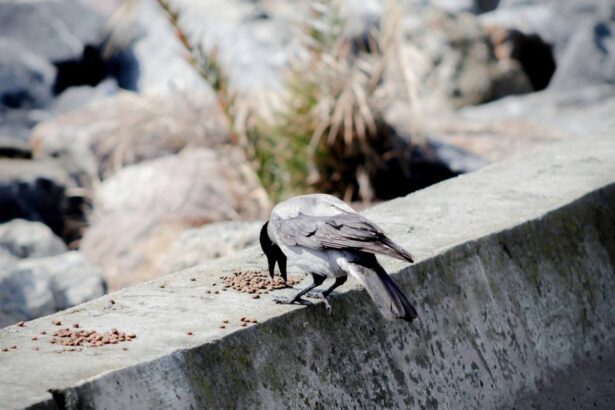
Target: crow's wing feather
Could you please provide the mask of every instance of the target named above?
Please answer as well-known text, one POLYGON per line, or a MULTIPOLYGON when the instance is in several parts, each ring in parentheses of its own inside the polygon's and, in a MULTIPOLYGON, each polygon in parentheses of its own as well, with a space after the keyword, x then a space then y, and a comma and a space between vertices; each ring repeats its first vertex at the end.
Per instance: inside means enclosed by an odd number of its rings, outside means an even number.
POLYGON ((296 245, 318 250, 329 249, 349 249, 372 253, 382 254, 411 261, 413 260, 411 255, 389 239, 381 229, 360 214, 341 211, 338 215, 323 217, 311 216, 300 213, 295 217, 285 219, 273 217, 272 222, 276 225, 278 238, 287 245, 291 246, 296 245))

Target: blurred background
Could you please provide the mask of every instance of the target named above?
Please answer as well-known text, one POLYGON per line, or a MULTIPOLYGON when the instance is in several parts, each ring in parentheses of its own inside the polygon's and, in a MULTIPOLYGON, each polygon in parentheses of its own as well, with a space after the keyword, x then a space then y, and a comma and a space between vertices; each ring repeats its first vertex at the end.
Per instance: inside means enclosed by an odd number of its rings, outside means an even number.
POLYGON ((221 257, 257 243, 258 230, 275 202, 301 193, 322 192, 333 194, 361 208, 406 194, 556 140, 615 130, 615 0, 428 0, 384 1, 231 0, 0 0, 0 326, 49 314, 130 285, 221 257))

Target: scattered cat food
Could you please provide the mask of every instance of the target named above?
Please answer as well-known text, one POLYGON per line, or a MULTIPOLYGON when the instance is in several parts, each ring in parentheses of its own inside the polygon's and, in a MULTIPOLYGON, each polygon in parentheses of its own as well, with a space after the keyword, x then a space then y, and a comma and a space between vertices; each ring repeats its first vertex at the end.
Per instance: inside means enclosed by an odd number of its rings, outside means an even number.
POLYGON ((254 295, 277 289, 287 288, 299 283, 301 279, 291 277, 285 282, 281 277, 277 277, 272 280, 267 272, 248 271, 246 272, 241 272, 228 276, 222 276, 221 278, 224 284, 225 288, 230 288, 242 293, 254 294, 254 295))
POLYGON ((54 325, 59 326, 62 324, 60 320, 53 320, 51 323, 54 325))
POLYGON ((16 323, 16 326, 21 327, 25 327, 25 321, 20 321, 16 323))
POLYGON ((136 338, 135 333, 126 333, 114 328, 111 331, 102 333, 92 330, 87 330, 83 329, 79 330, 72 330, 68 328, 64 328, 54 332, 53 331, 52 338, 48 340, 52 344, 59 344, 64 346, 77 347, 75 346, 92 347, 100 347, 106 344, 115 344, 125 342, 129 342, 136 338))

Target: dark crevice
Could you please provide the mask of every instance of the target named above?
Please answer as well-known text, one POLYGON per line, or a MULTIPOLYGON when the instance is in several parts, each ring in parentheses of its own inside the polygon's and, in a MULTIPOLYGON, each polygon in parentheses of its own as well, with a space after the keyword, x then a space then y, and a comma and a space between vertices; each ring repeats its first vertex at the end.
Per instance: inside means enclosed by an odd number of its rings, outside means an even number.
POLYGON ((55 63, 57 71, 56 79, 54 85, 53 90, 56 95, 73 86, 95 86, 107 78, 114 78, 119 87, 128 90, 137 91, 137 85, 140 71, 138 61, 132 49, 126 48, 114 52, 111 56, 107 57, 103 53, 104 45, 99 46, 87 45, 84 49, 82 55, 75 59, 60 61, 55 63))
POLYGON ((536 34, 525 34, 516 30, 512 30, 509 34, 513 45, 511 57, 520 63, 532 86, 537 91, 542 90, 546 88, 555 72, 556 68, 556 64, 552 46, 536 34))
POLYGON ((66 404, 67 406, 65 392, 62 390, 53 389, 49 389, 48 392, 51 394, 56 407, 59 410, 65 410, 67 409, 66 404))

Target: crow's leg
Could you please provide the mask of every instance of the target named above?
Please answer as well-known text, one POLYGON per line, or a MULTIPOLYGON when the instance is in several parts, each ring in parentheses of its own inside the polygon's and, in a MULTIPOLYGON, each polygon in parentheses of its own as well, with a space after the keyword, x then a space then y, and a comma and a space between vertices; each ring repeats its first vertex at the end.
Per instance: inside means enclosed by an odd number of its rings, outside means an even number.
POLYGON ((318 298, 323 300, 324 303, 327 310, 328 314, 332 314, 332 308, 330 303, 327 299, 330 293, 338 287, 344 284, 347 280, 347 275, 342 277, 337 277, 334 283, 329 288, 324 291, 320 292, 309 292, 308 297, 318 298))
POLYGON ((326 277, 320 275, 312 274, 313 278, 313 284, 302 290, 296 295, 292 299, 283 297, 278 297, 274 298, 274 302, 280 304, 295 304, 295 303, 303 305, 312 305, 313 303, 301 297, 323 283, 326 277))
POLYGON ((334 283, 327 289, 323 291, 309 291, 306 295, 307 297, 314 298, 322 299, 324 297, 326 298, 334 290, 338 287, 344 284, 347 280, 347 276, 343 276, 345 277, 337 277, 334 283))

